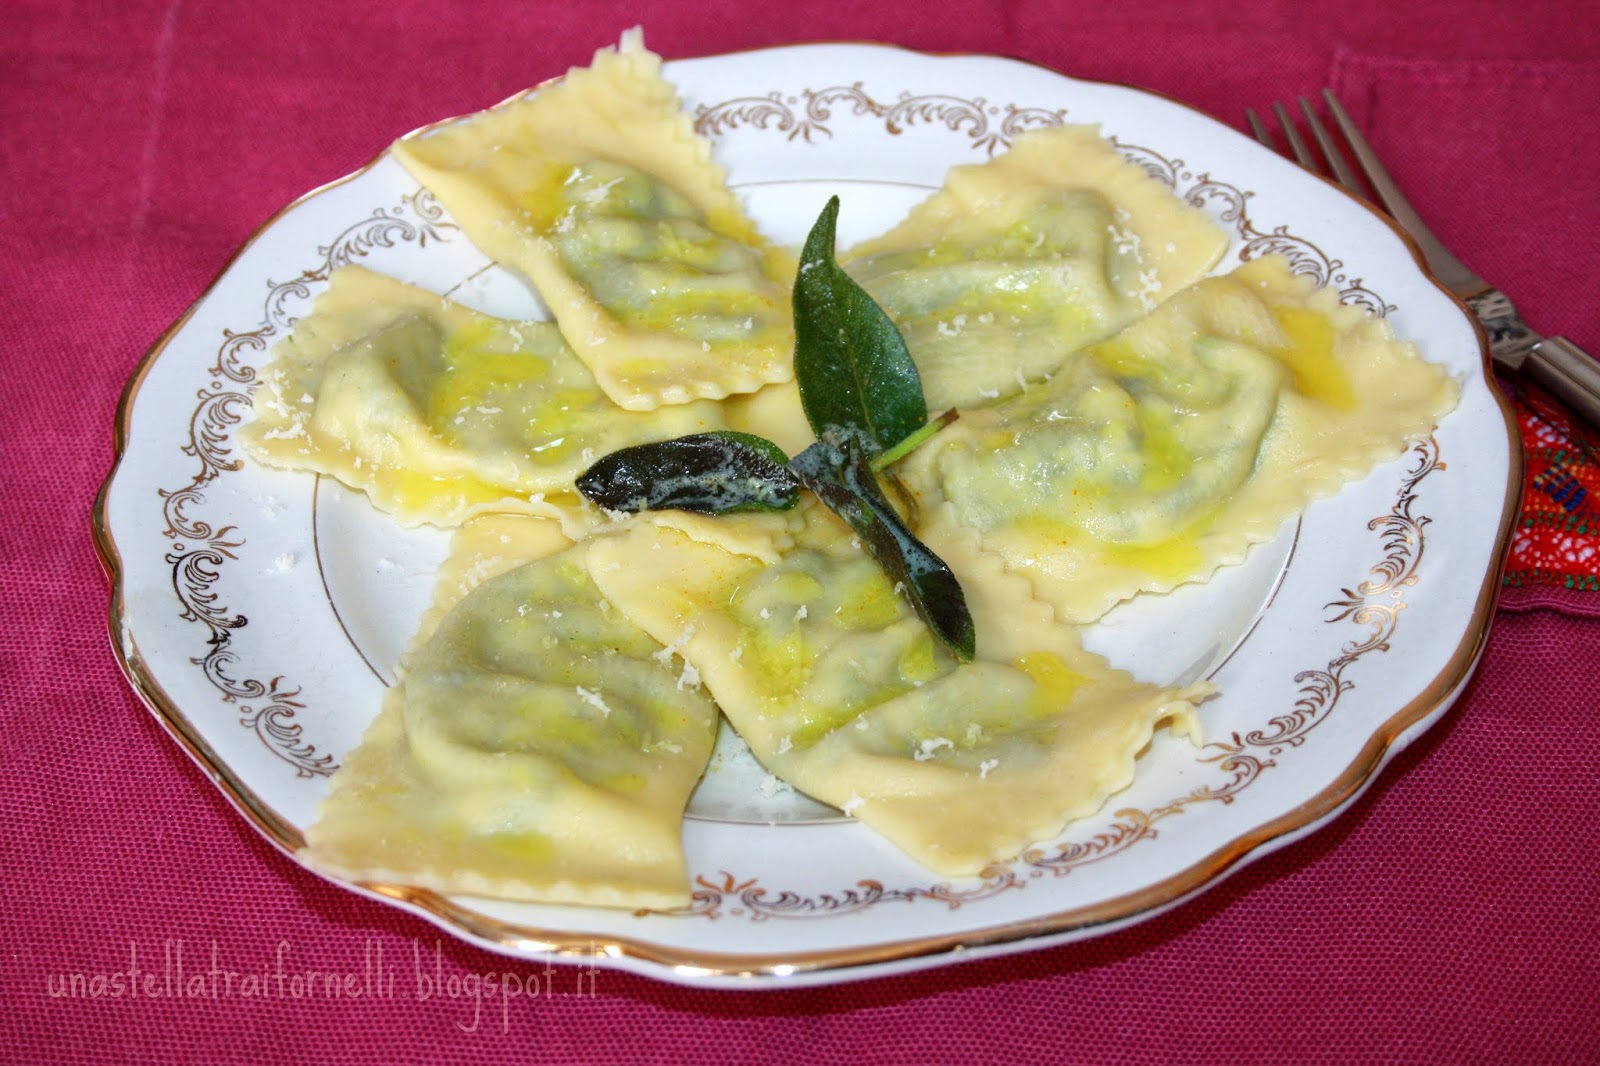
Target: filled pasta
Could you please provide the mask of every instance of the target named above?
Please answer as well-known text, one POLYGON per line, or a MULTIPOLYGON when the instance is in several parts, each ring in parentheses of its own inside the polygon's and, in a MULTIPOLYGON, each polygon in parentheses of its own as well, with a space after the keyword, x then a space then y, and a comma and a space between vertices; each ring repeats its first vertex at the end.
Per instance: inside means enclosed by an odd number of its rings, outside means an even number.
POLYGON ((497 261, 529 278, 552 312, 568 342, 613 401, 630 411, 748 392, 790 377, 792 257, 761 238, 681 107, 675 90, 659 76, 660 58, 645 50, 639 31, 629 31, 618 48, 600 50, 589 68, 574 69, 561 81, 482 113, 396 144, 393 153, 444 204, 475 244, 497 261))
POLYGON ((687 799, 710 757, 718 719, 711 698, 685 679, 669 654, 602 597, 591 580, 591 540, 566 549, 556 524, 538 518, 494 518, 473 524, 444 570, 435 607, 359 748, 347 757, 307 834, 306 862, 318 869, 358 881, 399 883, 437 890, 533 901, 631 907, 670 907, 688 902, 688 876, 681 844, 681 818, 687 799))
POLYGON ((1071 629, 1055 623, 1022 583, 991 567, 967 583, 980 641, 976 660, 960 664, 941 647, 880 568, 853 543, 849 531, 830 513, 812 502, 800 508, 793 546, 769 563, 737 542, 747 516, 724 518, 718 542, 661 518, 595 544, 595 578, 608 602, 685 658, 759 761, 793 787, 851 814, 929 868, 944 874, 973 874, 1059 832, 1067 820, 1091 813, 1132 780, 1135 757, 1164 720, 1193 735, 1195 702, 1211 692, 1205 683, 1179 690, 1141 683, 1082 649, 1071 629))
POLYGON ((921 373, 927 401, 934 410, 985 406, 1052 372, 1076 348, 1114 333, 1170 294, 1206 275, 1228 244, 1226 234, 1204 214, 1123 157, 1091 126, 1062 126, 1029 131, 1006 152, 986 163, 953 167, 943 187, 886 234, 850 249, 842 264, 887 311, 901 331, 921 373))
POLYGON ((891 467, 907 522, 958 577, 977 647, 942 645, 852 531, 811 495, 786 512, 616 514, 581 502, 573 483, 596 459, 632 445, 725 428, 761 434, 794 455, 816 438, 792 378, 794 258, 759 235, 635 30, 563 79, 488 111, 398 141, 393 153, 490 257, 530 282, 555 323, 502 321, 361 268, 344 266, 266 366, 243 442, 261 462, 336 476, 402 522, 461 526, 394 686, 307 832, 306 862, 337 877, 517 900, 658 909, 691 901, 680 823, 724 716, 767 771, 855 818, 923 866, 946 876, 974 875, 1056 835, 1132 782, 1136 759, 1162 727, 1197 742, 1210 683, 1152 684, 1115 669, 1080 644, 1079 630, 1128 597, 1208 579, 1303 509, 1423 437, 1456 402, 1457 383, 1374 320, 1267 257, 1209 279, 1228 235, 1085 125, 1032 131, 990 162, 953 168, 943 187, 882 236, 855 246, 840 261, 902 331, 929 408, 962 412, 891 467))
POLYGON ((970 413, 906 460, 898 471, 919 499, 922 537, 954 565, 970 559, 973 529, 983 551, 998 554, 1069 622, 1089 622, 1137 591, 1160 592, 1209 577, 1221 565, 1240 561, 1250 545, 1270 539, 1286 519, 1424 437, 1457 400, 1457 383, 1442 368, 1424 361, 1382 323, 1291 272, 1283 260, 1269 256, 1187 289, 1114 337, 1076 352, 1055 376, 1002 404, 970 413))
POLYGON ((719 427, 723 418, 715 404, 704 401, 647 412, 622 412, 596 385, 593 376, 549 323, 498 319, 364 268, 348 266, 335 271, 326 290, 271 356, 254 399, 254 418, 241 433, 252 455, 272 466, 316 471, 366 493, 374 504, 404 524, 456 525, 471 515, 491 511, 545 512, 564 493, 570 500, 573 480, 595 456, 630 444, 719 427))

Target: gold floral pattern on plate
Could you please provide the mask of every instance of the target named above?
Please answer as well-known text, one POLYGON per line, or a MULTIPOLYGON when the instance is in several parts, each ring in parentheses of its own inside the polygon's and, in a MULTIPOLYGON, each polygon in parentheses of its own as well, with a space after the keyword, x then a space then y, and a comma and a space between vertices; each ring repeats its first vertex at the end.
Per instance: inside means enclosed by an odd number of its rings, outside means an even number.
POLYGON ((938 126, 969 138, 972 148, 992 155, 1009 147, 1012 140, 1027 130, 1062 123, 1067 110, 1014 104, 994 105, 981 97, 968 99, 945 93, 901 93, 893 103, 880 102, 866 93, 860 80, 850 85, 801 90, 797 95, 774 90, 762 95, 735 98, 711 105, 698 105, 693 113, 696 131, 711 138, 745 127, 782 133, 790 140, 800 139, 809 142, 834 135, 830 125, 841 106, 850 115, 878 120, 889 135, 898 135, 918 125, 938 126))
POLYGON ((255 362, 263 358, 274 340, 286 334, 296 322, 291 310, 307 302, 334 269, 406 240, 423 247, 457 229, 427 190, 420 190, 391 209, 380 208, 344 228, 317 251, 322 261, 286 283, 267 281, 260 322, 250 330, 226 330, 190 421, 189 443, 180 450, 199 465, 185 485, 157 490, 171 547, 164 557, 172 572, 172 587, 180 607, 178 618, 201 625, 205 643, 192 660, 228 704, 237 704, 241 725, 255 733, 270 752, 294 767, 298 776, 327 776, 338 768, 334 758, 307 741, 295 715, 306 707, 302 688, 278 674, 266 680, 236 676, 240 663, 231 634, 249 621, 223 603, 216 587, 222 568, 244 544, 242 531, 235 525, 214 526, 195 514, 205 504, 205 489, 218 477, 244 468, 231 435, 249 407, 257 372, 255 362))

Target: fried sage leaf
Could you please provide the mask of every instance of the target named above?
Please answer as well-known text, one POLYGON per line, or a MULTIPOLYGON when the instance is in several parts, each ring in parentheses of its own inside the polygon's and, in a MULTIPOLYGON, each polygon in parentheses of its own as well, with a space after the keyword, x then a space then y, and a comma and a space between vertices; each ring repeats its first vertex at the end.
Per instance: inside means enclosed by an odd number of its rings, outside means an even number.
POLYGON ((947 565, 912 534, 884 496, 874 476, 866 446, 855 432, 832 429, 788 463, 790 471, 849 525, 886 573, 902 587, 916 611, 933 633, 963 661, 970 661, 975 653, 975 628, 960 585, 947 565))
POLYGON ((787 456, 776 444, 758 436, 730 431, 714 431, 620 449, 597 461, 577 479, 577 487, 587 498, 610 510, 631 512, 650 509, 676 509, 708 514, 761 510, 783 510, 795 505, 801 485, 786 467, 787 456))
POLYGON ((820 440, 831 426, 856 431, 870 456, 891 448, 928 421, 920 377, 901 336, 885 312, 837 264, 834 253, 839 200, 833 196, 820 215, 804 245, 793 294, 796 345, 794 366, 803 412, 820 440))

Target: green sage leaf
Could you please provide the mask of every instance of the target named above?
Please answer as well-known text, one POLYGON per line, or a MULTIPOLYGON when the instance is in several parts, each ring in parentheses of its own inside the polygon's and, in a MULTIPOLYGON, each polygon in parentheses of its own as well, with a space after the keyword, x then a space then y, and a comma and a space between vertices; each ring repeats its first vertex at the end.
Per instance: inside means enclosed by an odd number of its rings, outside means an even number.
POLYGON ((797 501, 800 483, 787 467, 787 456, 777 444, 758 436, 730 431, 715 431, 625 448, 603 457, 577 478, 577 487, 587 498, 613 511, 627 511, 674 509, 709 514, 788 509, 797 501))
POLYGON ((927 422, 927 413, 920 377, 901 336, 885 312, 836 264, 835 244, 839 199, 833 196, 823 210, 805 242, 793 293, 796 344, 795 375, 804 412, 819 440, 831 426, 856 431, 871 455, 889 449, 927 422))
POLYGON ((959 583, 948 565, 914 536, 884 496, 874 476, 866 446, 856 431, 831 429, 788 464, 795 476, 850 526, 890 578, 897 582, 932 633, 963 661, 970 661, 975 655, 975 628, 959 583))

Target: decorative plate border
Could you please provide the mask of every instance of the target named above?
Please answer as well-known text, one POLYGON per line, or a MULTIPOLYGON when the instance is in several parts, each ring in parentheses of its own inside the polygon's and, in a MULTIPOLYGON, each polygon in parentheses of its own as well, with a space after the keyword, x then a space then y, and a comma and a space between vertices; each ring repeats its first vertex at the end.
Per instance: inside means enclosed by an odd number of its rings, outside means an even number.
MULTIPOLYGON (((973 149, 992 156, 1028 130, 1065 124, 1069 110, 1016 104, 995 105, 982 97, 964 98, 942 93, 913 94, 903 91, 893 104, 871 98, 860 82, 791 94, 776 91, 696 107, 693 114, 695 132, 711 139, 741 129, 785 135, 786 140, 812 143, 819 137, 833 137, 834 110, 846 106, 850 117, 878 121, 891 136, 899 136, 917 125, 940 126, 952 134, 967 136, 973 149)), ((1112 143, 1128 158, 1196 207, 1211 208, 1222 222, 1234 225, 1241 239, 1241 261, 1271 254, 1284 255, 1296 273, 1310 274, 1320 286, 1339 286, 1343 302, 1359 304, 1380 317, 1396 309, 1363 285, 1359 278, 1347 278, 1343 263, 1283 225, 1269 231, 1257 229, 1245 209, 1254 194, 1204 174, 1194 175, 1182 159, 1169 159, 1149 148, 1111 139, 1112 143), (1210 203, 1222 201, 1220 210, 1210 203)))
POLYGON ((179 619, 200 624, 205 634, 204 648, 191 659, 227 704, 239 704, 240 725, 254 732, 271 753, 294 767, 298 777, 329 776, 339 767, 332 757, 305 740, 295 714, 304 708, 301 688, 280 675, 266 680, 233 676, 239 659, 232 647, 233 633, 248 624, 248 619, 225 606, 215 588, 225 564, 246 541, 236 525, 216 526, 190 513, 205 503, 205 489, 220 476, 243 469, 230 435, 252 402, 257 370, 246 361, 248 353, 265 355, 272 340, 291 330, 297 318, 290 312, 290 303, 310 301, 313 286, 327 280, 333 270, 400 242, 444 241, 459 227, 445 219, 443 210, 428 190, 418 190, 392 209, 377 208, 368 216, 344 227, 329 243, 316 249, 322 261, 285 283, 268 282, 262 318, 254 328, 237 332, 225 327, 208 383, 197 393, 200 402, 189 418, 189 442, 180 450, 197 461, 198 469, 185 485, 158 490, 166 536, 172 543, 163 560, 171 568, 171 585, 181 608, 179 619))

